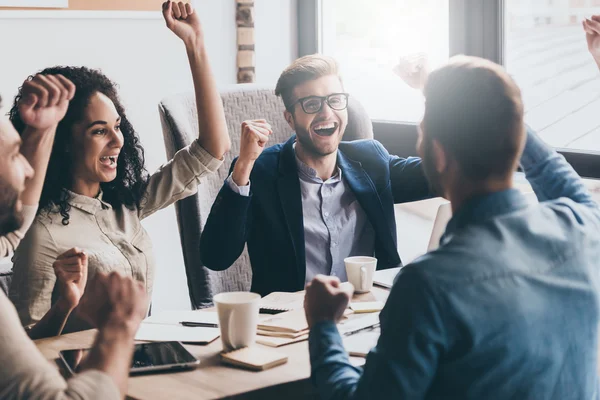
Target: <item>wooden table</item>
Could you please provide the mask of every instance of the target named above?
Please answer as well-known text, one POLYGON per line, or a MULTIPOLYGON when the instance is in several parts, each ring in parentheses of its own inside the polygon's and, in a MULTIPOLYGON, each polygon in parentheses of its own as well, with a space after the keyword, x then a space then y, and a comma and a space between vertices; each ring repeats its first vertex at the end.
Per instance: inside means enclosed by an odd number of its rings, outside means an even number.
MULTIPOLYGON (((292 400, 297 399, 318 398, 310 380, 310 365, 307 341, 280 347, 275 350, 288 355, 288 362, 284 365, 260 372, 253 372, 222 365, 219 359, 219 354, 222 349, 222 342, 218 339, 207 346, 193 345, 184 346, 201 361, 200 367, 192 371, 135 376, 129 379, 128 397, 139 399, 210 399, 233 398, 258 399, 281 399, 292 400)), ((45 357, 51 360, 57 360, 59 350, 91 347, 95 334, 95 329, 51 338, 36 340, 36 344, 45 357)), ((369 301, 373 296, 378 300, 383 301, 387 299, 388 291, 375 286, 370 294, 355 296, 354 301, 369 301)), ((355 360, 359 364, 363 359, 355 360)))

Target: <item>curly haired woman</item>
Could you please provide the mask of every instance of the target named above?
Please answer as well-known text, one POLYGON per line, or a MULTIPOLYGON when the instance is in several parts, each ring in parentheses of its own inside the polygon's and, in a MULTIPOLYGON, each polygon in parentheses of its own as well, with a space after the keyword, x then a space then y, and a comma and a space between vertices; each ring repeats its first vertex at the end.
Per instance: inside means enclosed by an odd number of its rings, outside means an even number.
MULTIPOLYGON (((85 281, 73 286, 68 299, 60 298, 56 280, 52 265, 61 254, 72 248, 84 249, 88 259, 90 280, 97 272, 117 271, 143 283, 148 293, 152 292, 155 267, 150 238, 139 222, 153 213, 195 193, 202 177, 215 171, 221 166, 223 155, 231 148, 221 101, 208 62, 199 18, 190 5, 168 1, 162 6, 167 27, 184 42, 192 71, 199 118, 199 138, 189 146, 179 151, 171 160, 149 177, 145 170, 143 149, 118 97, 115 84, 98 71, 83 67, 56 67, 43 70, 40 74, 61 74, 76 85, 76 91, 65 116, 58 126, 54 145, 43 188, 36 220, 16 251, 14 259, 14 273, 10 296, 18 311, 22 324, 27 327, 34 325, 56 303, 64 304, 64 317, 68 318, 85 289, 85 281)), ((69 317, 65 331, 81 330, 90 327, 74 314, 69 317)), ((16 106, 10 111, 10 119, 20 133, 25 128, 16 106)))

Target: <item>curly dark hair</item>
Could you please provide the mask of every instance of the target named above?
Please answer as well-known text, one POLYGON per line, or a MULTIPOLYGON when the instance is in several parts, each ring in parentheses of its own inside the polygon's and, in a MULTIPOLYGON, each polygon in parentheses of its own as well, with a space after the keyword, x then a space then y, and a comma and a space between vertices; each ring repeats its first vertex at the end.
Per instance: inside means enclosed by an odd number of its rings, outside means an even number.
MULTIPOLYGON (((139 207, 148 181, 148 175, 144 165, 144 152, 138 137, 126 116, 124 108, 118 97, 116 84, 98 70, 83 67, 55 66, 38 72, 44 75, 62 74, 76 86, 76 93, 70 103, 66 114, 58 126, 39 205, 39 211, 60 212, 63 225, 69 225, 70 197, 68 190, 73 183, 73 166, 69 151, 73 130, 73 125, 81 120, 92 96, 96 93, 102 93, 112 101, 121 119, 120 126, 124 141, 118 160, 116 180, 100 184, 103 194, 103 200, 115 207, 125 206, 130 209, 139 207), (53 210, 53 206, 58 206, 58 210, 53 210)), ((17 104, 21 97, 22 88, 20 88, 9 114, 9 118, 18 132, 22 134, 25 126, 20 116, 17 104)))

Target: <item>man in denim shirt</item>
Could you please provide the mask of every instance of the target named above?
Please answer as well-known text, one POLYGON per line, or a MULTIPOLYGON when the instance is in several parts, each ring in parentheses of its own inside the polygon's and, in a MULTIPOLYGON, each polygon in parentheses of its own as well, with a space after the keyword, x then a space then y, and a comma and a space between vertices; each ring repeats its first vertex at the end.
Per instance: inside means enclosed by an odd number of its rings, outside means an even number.
POLYGON ((521 96, 517 86, 501 67, 485 60, 469 57, 455 57, 447 65, 431 74, 425 87, 426 107, 418 144, 430 184, 442 195, 451 201, 454 214, 437 249, 400 270, 381 316, 381 335, 377 345, 370 353, 362 370, 350 365, 335 323, 349 302, 349 295, 334 277, 317 276, 307 287, 305 309, 311 330, 309 341, 313 380, 323 399, 407 399, 428 398, 495 399, 598 399, 597 355, 599 311, 598 295, 600 252, 600 209, 590 196, 578 175, 565 160, 524 126, 521 96), (532 205, 513 186, 512 177, 520 156, 521 166, 541 203, 532 205))

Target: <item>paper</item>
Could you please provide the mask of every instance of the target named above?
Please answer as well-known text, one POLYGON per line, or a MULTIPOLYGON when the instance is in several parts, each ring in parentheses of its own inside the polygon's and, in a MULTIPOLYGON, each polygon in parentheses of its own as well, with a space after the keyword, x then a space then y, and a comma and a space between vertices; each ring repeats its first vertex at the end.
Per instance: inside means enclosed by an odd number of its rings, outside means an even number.
POLYGON ((365 314, 356 314, 353 318, 349 318, 338 323, 338 329, 341 334, 346 335, 367 328, 372 327, 380 323, 379 316, 379 312, 375 313, 365 314))
POLYGON ((290 311, 278 314, 262 320, 258 323, 258 329, 267 331, 286 332, 299 332, 308 329, 308 325, 303 308, 298 310, 290 311))
POLYGON ((291 338, 296 338, 296 337, 304 335, 308 333, 308 329, 297 332, 286 332, 274 331, 270 331, 259 329, 257 331, 258 336, 259 335, 276 337, 291 338))
POLYGON ((175 311, 166 311, 158 312, 145 319, 143 323, 178 325, 180 322, 184 321, 202 323, 211 323, 218 324, 218 312, 213 312, 198 310, 190 311, 192 310, 177 310, 175 311))
POLYGON ((394 280, 400 269, 400 267, 395 267, 397 268, 392 268, 383 270, 379 270, 374 273, 373 282, 375 284, 387 288, 391 288, 394 282, 394 280))
POLYGON ((369 313, 381 311, 384 307, 384 303, 380 301, 373 301, 371 302, 355 302, 350 304, 350 308, 357 314, 362 313, 369 313))
POLYGON ((219 328, 195 327, 187 327, 179 325, 148 323, 143 322, 135 336, 135 340, 144 341, 177 341, 189 343, 194 343, 205 344, 213 341, 220 336, 219 328))
POLYGON ((372 348, 376 346, 378 340, 380 335, 379 329, 362 332, 352 335, 343 337, 343 343, 346 350, 350 356, 362 357, 366 357, 372 348))
POLYGON ((261 299, 260 309, 277 310, 282 310, 289 311, 294 310, 303 309, 304 299, 304 292, 273 292, 261 299))
POLYGON ((256 343, 272 347, 278 347, 307 340, 309 336, 307 332, 295 338, 279 337, 261 336, 257 336, 256 343))

